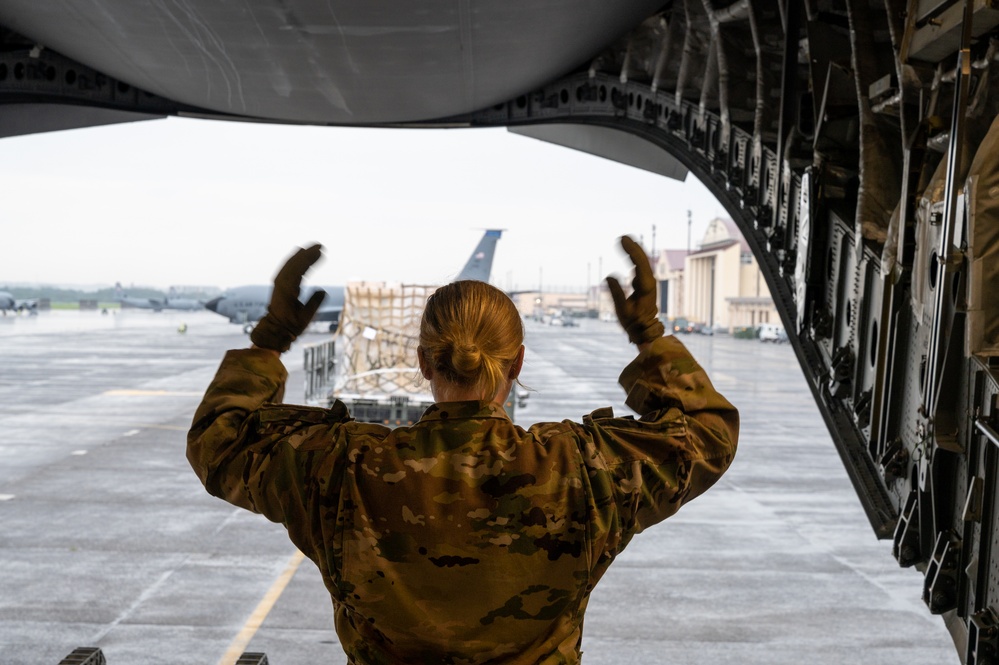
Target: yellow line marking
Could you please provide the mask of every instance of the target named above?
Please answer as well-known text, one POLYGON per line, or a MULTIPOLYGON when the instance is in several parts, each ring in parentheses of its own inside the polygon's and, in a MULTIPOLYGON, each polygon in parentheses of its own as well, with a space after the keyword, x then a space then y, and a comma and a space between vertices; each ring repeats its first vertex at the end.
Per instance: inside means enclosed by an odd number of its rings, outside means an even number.
POLYGON ((285 569, 268 590, 226 652, 219 661, 219 665, 234 665, 245 650, 247 646, 281 595, 300 565, 304 558, 304 554, 300 551, 295 552, 285 569))
POLYGON ((102 395, 109 396, 202 396, 203 392, 183 391, 151 390, 130 389, 115 389, 105 391, 102 395))

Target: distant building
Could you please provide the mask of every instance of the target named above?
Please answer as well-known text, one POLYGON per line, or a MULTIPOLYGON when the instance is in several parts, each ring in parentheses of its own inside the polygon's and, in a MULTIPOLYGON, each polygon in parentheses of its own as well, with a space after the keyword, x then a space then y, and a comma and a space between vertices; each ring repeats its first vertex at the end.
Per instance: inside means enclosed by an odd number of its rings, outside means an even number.
MULTIPOLYGON (((710 222, 697 248, 692 251, 673 249, 660 250, 650 257, 658 287, 658 306, 661 317, 672 319, 682 317, 716 330, 732 332, 737 328, 759 326, 766 323, 781 323, 761 271, 747 243, 735 223, 730 219, 716 218, 710 222)), ((523 316, 541 318, 557 315, 595 315, 603 320, 616 321, 614 305, 605 282, 600 281, 585 293, 541 292, 535 290, 512 292, 510 296, 523 316)), ((630 292, 630 277, 621 284, 630 292)))
POLYGON ((586 293, 552 292, 531 290, 514 292, 509 294, 521 315, 525 317, 540 318, 556 314, 585 315, 589 309, 588 297, 586 293))
POLYGON ((653 257, 654 270, 659 286, 659 308, 662 315, 669 318, 683 317, 695 323, 701 323, 714 329, 731 331, 741 327, 755 327, 761 324, 780 321, 770 294, 754 256, 738 228, 731 219, 716 218, 710 222, 697 248, 689 253, 685 250, 662 250, 653 257))
POLYGON ((685 296, 684 291, 684 275, 685 263, 688 252, 684 250, 661 250, 653 257, 654 271, 659 287, 659 310, 661 315, 672 319, 684 315, 685 296))
POLYGON ((756 260, 743 236, 732 220, 717 218, 710 222, 698 249, 686 257, 684 275, 686 284, 684 309, 686 318, 713 328, 731 331, 739 327, 754 327, 764 323, 781 321, 756 260))
POLYGON ((595 285, 590 287, 588 294, 589 307, 591 311, 595 312, 600 319, 606 321, 617 321, 615 308, 612 296, 605 280, 602 280, 595 285))

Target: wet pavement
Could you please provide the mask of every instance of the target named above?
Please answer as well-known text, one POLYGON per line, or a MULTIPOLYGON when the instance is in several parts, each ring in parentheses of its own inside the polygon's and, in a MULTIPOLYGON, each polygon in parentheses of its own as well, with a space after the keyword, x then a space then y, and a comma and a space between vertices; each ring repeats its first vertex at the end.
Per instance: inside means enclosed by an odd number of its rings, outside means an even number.
MULTIPOLYGON (((185 436, 192 414, 225 349, 248 345, 242 330, 209 312, 55 312, 0 318, 0 664, 54 665, 78 646, 100 646, 110 665, 232 663, 242 650, 266 652, 272 665, 347 662, 332 630, 330 601, 315 566, 299 556, 279 526, 208 496, 185 461, 185 436)), ((623 665, 642 663, 935 665, 961 662, 941 621, 922 606, 920 574, 896 567, 888 542, 876 541, 789 348, 724 336, 681 338, 743 415, 740 449, 732 469, 713 489, 666 522, 636 537, 593 592, 584 628, 584 663, 623 665)), ((633 355, 617 325, 588 320, 579 328, 552 328, 529 322, 523 382, 532 390, 528 405, 517 412, 519 424, 574 418, 606 404, 625 412, 616 376, 633 355)), ((283 356, 291 372, 287 401, 301 400, 303 374, 299 347, 283 356)), ((328 337, 319 332, 304 336, 304 344, 328 337)))

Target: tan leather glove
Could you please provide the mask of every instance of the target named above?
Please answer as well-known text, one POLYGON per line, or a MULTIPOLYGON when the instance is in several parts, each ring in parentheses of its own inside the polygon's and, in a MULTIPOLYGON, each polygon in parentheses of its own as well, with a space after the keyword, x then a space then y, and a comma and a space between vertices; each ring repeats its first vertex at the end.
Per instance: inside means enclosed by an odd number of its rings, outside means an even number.
POLYGON ((317 290, 304 305, 299 300, 302 279, 307 271, 321 256, 322 245, 316 244, 306 248, 300 249, 290 257, 276 275, 267 314, 260 320, 251 333, 250 338, 253 344, 258 347, 283 352, 288 350, 291 344, 308 326, 326 295, 325 291, 317 290))
POLYGON ((621 236, 621 246, 629 256, 635 266, 635 276, 632 282, 633 292, 627 298, 617 279, 611 276, 607 277, 607 283, 614 302, 616 313, 631 342, 637 344, 647 343, 663 336, 666 328, 658 318, 658 308, 656 302, 656 281, 649 260, 642 247, 629 236, 621 236))

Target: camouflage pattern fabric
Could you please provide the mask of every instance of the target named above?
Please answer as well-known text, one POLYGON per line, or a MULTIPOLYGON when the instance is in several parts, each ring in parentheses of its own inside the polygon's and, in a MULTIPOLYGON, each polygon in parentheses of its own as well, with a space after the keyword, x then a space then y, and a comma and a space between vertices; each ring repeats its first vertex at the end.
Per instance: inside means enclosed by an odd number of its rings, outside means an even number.
POLYGON ((738 411, 713 389, 708 377, 677 339, 667 337, 657 340, 623 371, 621 383, 628 393, 628 405, 643 417, 614 417, 610 409, 598 410, 577 422, 542 423, 525 430, 514 425, 499 406, 484 402, 437 403, 413 426, 394 429, 352 421, 342 402, 328 409, 280 405, 286 373, 277 355, 256 349, 229 351, 197 412, 188 438, 188 458, 210 494, 284 524, 294 544, 318 565, 333 600, 336 630, 351 663, 368 665, 396 663, 474 664, 487 663, 579 663, 584 610, 593 587, 635 534, 675 513, 681 505, 708 489, 732 463, 738 434, 738 411))

